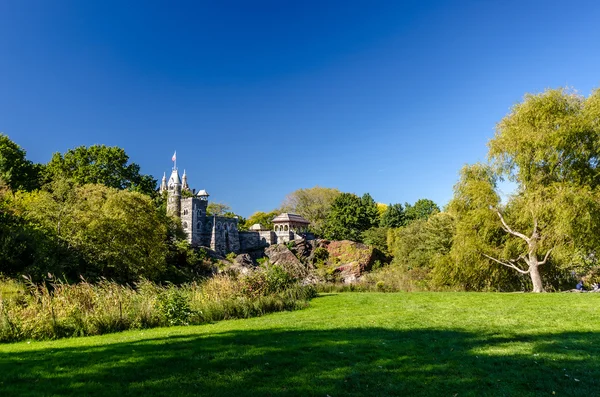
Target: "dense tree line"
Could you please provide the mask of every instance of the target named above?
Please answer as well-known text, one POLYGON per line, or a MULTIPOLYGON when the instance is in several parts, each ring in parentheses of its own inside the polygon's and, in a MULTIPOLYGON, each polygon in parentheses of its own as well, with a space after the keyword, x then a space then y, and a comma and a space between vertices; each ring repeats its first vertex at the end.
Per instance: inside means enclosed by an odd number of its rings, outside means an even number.
POLYGON ((48 164, 34 164, 25 157, 26 152, 4 135, 0 136, 0 273, 8 276, 29 275, 38 280, 50 273, 71 280, 81 277, 96 279, 104 277, 123 282, 132 282, 142 277, 154 280, 182 281, 202 271, 202 259, 185 244, 183 231, 175 220, 166 216, 164 201, 156 192, 156 181, 150 176, 141 174, 139 165, 130 162, 123 149, 98 145, 73 149, 62 155, 56 153, 48 164))

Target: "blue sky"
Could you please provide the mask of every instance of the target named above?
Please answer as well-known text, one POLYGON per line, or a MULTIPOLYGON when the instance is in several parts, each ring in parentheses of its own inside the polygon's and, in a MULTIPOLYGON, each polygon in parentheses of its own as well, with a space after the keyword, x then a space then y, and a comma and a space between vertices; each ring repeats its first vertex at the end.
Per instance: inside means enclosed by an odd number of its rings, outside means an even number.
POLYGON ((320 185, 360 194, 368 192, 379 202, 394 203, 429 198, 443 206, 451 197, 459 169, 467 163, 486 160, 486 143, 493 135, 495 125, 525 93, 569 85, 587 96, 600 82, 600 3, 592 1, 300 1, 201 1, 179 2, 0 0, 0 130, 27 150, 29 160, 46 163, 52 155, 80 145, 103 144, 123 147, 144 172, 159 178, 172 167, 171 156, 176 149, 180 171, 186 168, 192 187, 209 190, 213 200, 227 203, 241 216, 276 208, 290 191, 320 185))

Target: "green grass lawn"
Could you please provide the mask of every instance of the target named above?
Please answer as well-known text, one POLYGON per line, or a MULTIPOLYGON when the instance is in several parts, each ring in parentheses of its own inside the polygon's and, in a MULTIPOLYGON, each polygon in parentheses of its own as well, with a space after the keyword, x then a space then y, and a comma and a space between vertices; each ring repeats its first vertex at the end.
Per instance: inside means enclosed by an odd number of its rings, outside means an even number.
POLYGON ((600 395, 600 294, 396 293, 346 293, 320 296, 305 310, 272 314, 261 318, 227 321, 209 325, 132 331, 104 336, 0 345, 0 396, 59 395, 119 396, 148 395, 183 396, 409 396, 584 396, 600 395))

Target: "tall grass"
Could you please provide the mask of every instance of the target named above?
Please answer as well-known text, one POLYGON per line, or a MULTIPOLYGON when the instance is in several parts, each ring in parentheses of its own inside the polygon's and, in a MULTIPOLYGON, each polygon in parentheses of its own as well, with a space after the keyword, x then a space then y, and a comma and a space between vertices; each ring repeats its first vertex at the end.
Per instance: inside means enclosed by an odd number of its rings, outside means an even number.
POLYGON ((263 277, 266 281, 260 293, 247 293, 247 284, 257 284, 252 278, 246 277, 217 276, 201 282, 177 286, 171 285, 163 286, 144 280, 131 287, 106 280, 93 284, 84 280, 74 285, 50 278, 44 284, 34 284, 28 279, 22 282, 12 279, 0 279, 0 343, 29 339, 52 339, 75 336, 96 335, 126 330, 176 325, 199 324, 226 319, 259 316, 270 312, 303 308, 316 293, 313 287, 300 286, 294 282, 274 290, 268 288, 268 277, 263 277))

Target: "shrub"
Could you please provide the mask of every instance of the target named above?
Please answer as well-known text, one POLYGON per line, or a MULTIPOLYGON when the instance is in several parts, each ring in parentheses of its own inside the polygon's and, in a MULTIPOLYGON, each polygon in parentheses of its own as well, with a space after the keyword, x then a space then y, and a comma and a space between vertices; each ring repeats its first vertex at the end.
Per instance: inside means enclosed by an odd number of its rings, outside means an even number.
POLYGON ((189 319, 192 313, 188 299, 181 290, 175 287, 170 287, 162 292, 158 297, 157 304, 160 313, 166 320, 169 325, 188 325, 189 319))
POLYGON ((326 248, 322 247, 318 247, 314 249, 313 254, 313 260, 315 264, 324 264, 329 258, 329 252, 326 248))

